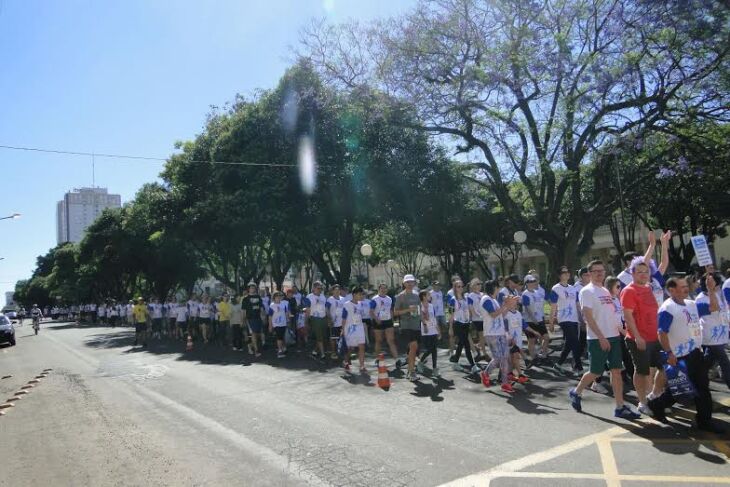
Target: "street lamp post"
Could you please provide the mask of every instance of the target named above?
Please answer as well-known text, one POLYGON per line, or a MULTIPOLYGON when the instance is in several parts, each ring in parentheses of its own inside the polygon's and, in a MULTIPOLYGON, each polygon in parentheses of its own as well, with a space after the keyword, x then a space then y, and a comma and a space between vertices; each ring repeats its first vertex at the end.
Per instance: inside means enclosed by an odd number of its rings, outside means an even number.
POLYGON ((372 246, 366 243, 361 246, 360 251, 361 255, 365 258, 366 270, 366 287, 370 286, 369 285, 369 268, 368 257, 372 255, 373 251, 372 246))
MULTIPOLYGON (((519 263, 520 256, 522 245, 526 240, 527 236, 526 232, 521 230, 517 230, 513 236, 514 242, 518 245, 517 250, 517 262, 519 263)), ((517 273, 521 274, 518 268, 517 273)))
POLYGON ((388 259, 386 263, 388 271, 390 278, 390 289, 393 289, 394 285, 393 275, 393 271, 396 263, 393 259, 388 259))
POLYGON ((13 214, 8 216, 2 217, 0 217, 0 220, 11 219, 15 219, 20 218, 21 214, 17 213, 13 213, 13 214))

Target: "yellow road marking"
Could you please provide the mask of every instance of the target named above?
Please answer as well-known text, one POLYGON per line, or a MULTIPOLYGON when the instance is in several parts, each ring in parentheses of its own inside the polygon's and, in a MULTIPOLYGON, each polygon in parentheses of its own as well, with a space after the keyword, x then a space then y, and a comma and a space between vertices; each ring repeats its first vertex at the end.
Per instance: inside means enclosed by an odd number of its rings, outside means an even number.
POLYGON ((611 441, 610 437, 601 437, 597 440, 597 444, 601 460, 604 475, 607 483, 607 487, 620 487, 620 482, 618 479, 618 469, 611 445, 611 441))

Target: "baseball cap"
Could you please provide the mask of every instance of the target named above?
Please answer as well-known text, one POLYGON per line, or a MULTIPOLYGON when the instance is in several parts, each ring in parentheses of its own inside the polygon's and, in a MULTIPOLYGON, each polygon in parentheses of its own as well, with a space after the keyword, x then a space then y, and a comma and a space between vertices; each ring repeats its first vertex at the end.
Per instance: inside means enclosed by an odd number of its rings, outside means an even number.
POLYGON ((406 274, 403 279, 403 283, 410 282, 416 282, 416 278, 411 274, 406 274))
POLYGON ((537 279, 533 276, 528 274, 528 275, 525 276, 524 281, 526 283, 537 282, 537 279))

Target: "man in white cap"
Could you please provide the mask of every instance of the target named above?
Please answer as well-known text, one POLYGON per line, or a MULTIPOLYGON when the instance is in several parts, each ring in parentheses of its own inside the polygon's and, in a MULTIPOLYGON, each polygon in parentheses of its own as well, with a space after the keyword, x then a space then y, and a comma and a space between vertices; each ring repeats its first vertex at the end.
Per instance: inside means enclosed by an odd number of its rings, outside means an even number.
POLYGON ((406 340, 408 344, 408 360, 407 358, 408 369, 406 378, 411 381, 416 381, 418 378, 415 368, 415 363, 418 350, 418 342, 420 338, 420 316, 418 311, 419 303, 418 295, 414 291, 416 280, 412 274, 406 274, 403 279, 404 290, 396 296, 394 311, 394 316, 400 318, 400 333, 406 340))

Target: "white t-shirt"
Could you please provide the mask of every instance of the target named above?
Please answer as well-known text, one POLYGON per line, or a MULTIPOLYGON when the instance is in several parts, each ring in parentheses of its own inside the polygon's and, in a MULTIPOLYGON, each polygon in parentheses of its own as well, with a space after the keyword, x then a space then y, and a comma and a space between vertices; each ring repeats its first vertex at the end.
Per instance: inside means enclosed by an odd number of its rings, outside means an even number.
POLYGON ((559 283, 552 287, 551 291, 548 297, 550 302, 557 305, 557 320, 559 323, 564 322, 572 322, 576 323, 579 321, 577 307, 578 292, 575 287, 569 284, 564 286, 559 283))
POLYGON ((189 316, 194 317, 198 317, 199 315, 199 302, 195 300, 189 300, 187 303, 188 306, 189 316))
POLYGON ((337 328, 342 326, 342 312, 345 301, 343 297, 338 297, 330 296, 327 300, 326 304, 326 308, 328 309, 330 317, 333 323, 333 327, 337 328))
POLYGON ((151 318, 155 319, 159 319, 162 318, 162 313, 163 305, 158 303, 153 303, 148 306, 148 307, 150 311, 151 318))
POLYGON ((347 329, 353 326, 363 326, 362 315, 362 309, 359 303, 355 303, 351 301, 348 301, 344 303, 342 314, 344 325, 347 329))
POLYGON ((239 302, 238 304, 232 303, 230 307, 230 325, 243 325, 243 311, 242 306, 239 302))
POLYGON ((489 314, 500 310, 500 305, 497 300, 485 294, 482 298, 479 308, 482 316, 483 326, 483 336, 504 336, 506 332, 503 316, 499 315, 495 318, 489 314))
POLYGON ((470 306, 469 302, 472 299, 464 295, 461 299, 457 299, 455 296, 450 298, 449 304, 453 310, 453 317, 454 321, 461 323, 470 323, 470 306))
POLYGON ((444 306, 443 293, 440 291, 431 290, 430 293, 431 299, 431 303, 434 307, 435 312, 435 316, 439 317, 440 316, 445 316, 444 306))
POLYGON ((507 326, 507 330, 508 338, 514 341, 514 344, 521 347, 523 343, 523 329, 525 328, 522 315, 518 310, 513 310, 505 314, 503 318, 507 326))
POLYGON ((368 298, 363 298, 358 304, 360 308, 361 313, 364 320, 370 320, 370 301, 372 301, 368 298))
MULTIPOLYGON (((422 335, 429 336, 438 335, 439 331, 435 313, 435 309, 432 303, 428 303, 427 313, 428 317, 428 320, 424 322, 422 316, 421 321, 422 322, 421 331, 422 335)), ((419 305, 419 315, 423 310, 423 305, 419 305)))
POLYGON ((621 284, 621 288, 625 287, 632 283, 633 281, 633 276, 628 272, 629 271, 625 269, 619 273, 617 277, 619 280, 621 284))
POLYGON ((272 302, 270 304, 268 314, 272 319, 272 323, 273 327, 283 327, 287 326, 288 315, 289 311, 289 306, 287 300, 283 300, 278 303, 272 302))
POLYGON ((482 298, 483 294, 480 292, 472 292, 467 295, 469 301, 470 317, 472 321, 481 321, 481 315, 478 308, 482 298))
POLYGON ((309 313, 310 317, 319 318, 326 318, 326 305, 327 299, 321 292, 318 296, 313 293, 310 293, 306 298, 309 302, 309 313))
POLYGON ((188 310, 187 305, 183 304, 182 305, 178 305, 174 310, 173 312, 177 322, 186 322, 187 320, 188 314, 188 310))
POLYGON ((673 299, 669 298, 660 307, 658 313, 658 329, 666 333, 672 350, 675 356, 680 357, 687 355, 696 348, 700 348, 702 341, 702 331, 699 316, 695 302, 688 299, 684 300, 684 304, 677 303, 673 299))
POLYGON ((532 290, 532 291, 528 289, 522 292, 522 298, 521 302, 523 307, 525 321, 538 323, 544 321, 544 299, 539 294, 538 289, 532 290))
POLYGON ((702 345, 722 345, 728 343, 728 330, 730 325, 728 322, 727 305, 721 295, 721 290, 717 289, 716 293, 720 310, 711 313, 709 307, 710 304, 709 297, 705 292, 701 292, 697 297, 695 301, 702 328, 702 332, 703 336, 702 341, 702 345))
POLYGON ((383 296, 377 295, 370 300, 370 310, 375 314, 376 318, 382 321, 388 320, 392 320, 392 314, 391 310, 392 306, 392 298, 387 295, 383 296))
MULTIPOLYGON (((605 338, 615 337, 620 335, 620 329, 616 322, 616 312, 613 299, 609 291, 603 287, 595 286, 592 282, 580 289, 579 298, 580 306, 584 309, 591 309, 592 314, 594 321, 605 338)), ((599 339, 589 325, 586 327, 587 339, 599 339)))

